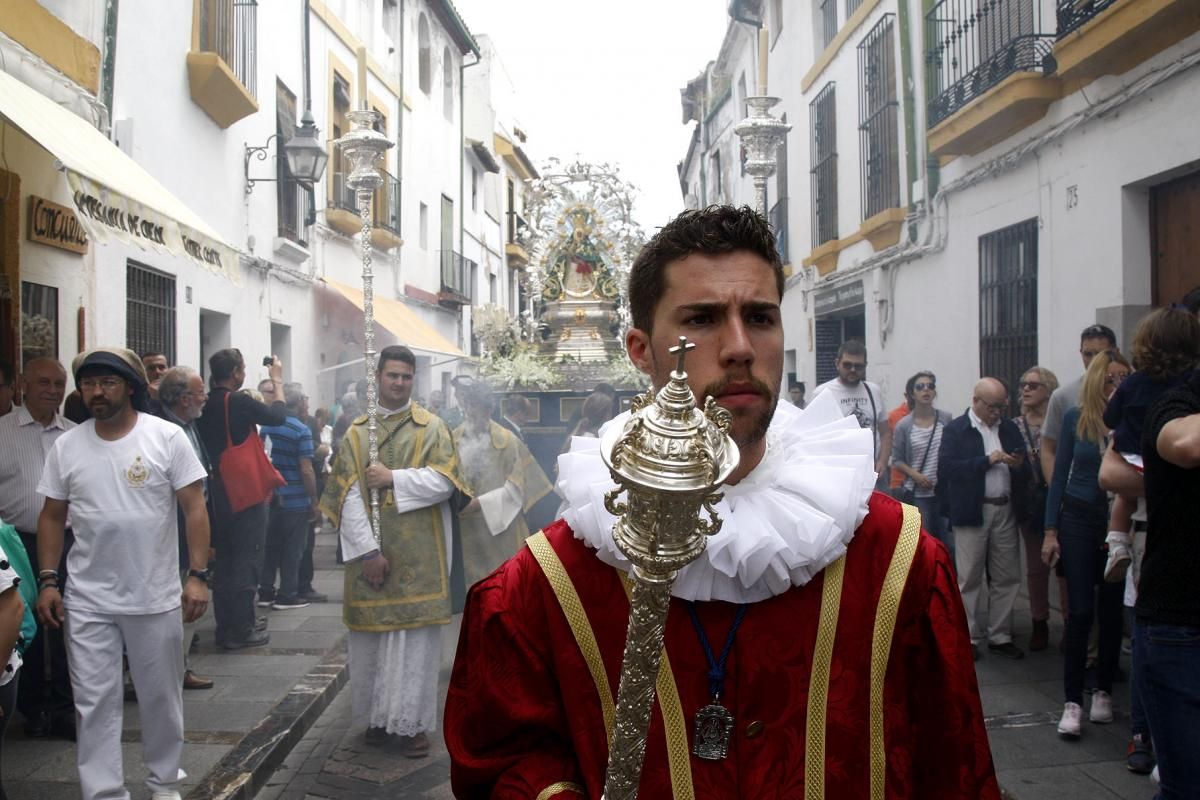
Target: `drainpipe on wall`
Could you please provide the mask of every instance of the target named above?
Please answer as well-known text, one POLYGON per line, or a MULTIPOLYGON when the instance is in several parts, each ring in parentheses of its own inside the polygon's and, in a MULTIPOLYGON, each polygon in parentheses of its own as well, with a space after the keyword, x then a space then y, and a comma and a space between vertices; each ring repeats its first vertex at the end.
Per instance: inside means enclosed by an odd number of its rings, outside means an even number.
MULTIPOLYGON (((398 80, 399 92, 397 118, 397 178, 399 186, 397 201, 398 219, 400 223, 400 233, 402 241, 404 236, 403 216, 404 154, 403 146, 404 134, 405 63, 404 59, 405 23, 404 11, 405 5, 404 0, 398 2, 398 28, 399 32, 397 45, 399 70, 398 80)), ((402 265, 403 245, 395 251, 394 293, 398 300, 403 297, 402 265)))
MULTIPOLYGON (((913 64, 909 0, 901 0, 898 4, 898 17, 901 52, 901 78, 903 86, 904 131, 906 172, 908 176, 908 207, 910 212, 915 208, 914 188, 918 179, 916 148, 916 96, 913 75, 913 64)), ((917 224, 911 223, 908 230, 909 240, 915 242, 918 235, 917 224)))
POLYGON ((100 91, 100 99, 105 117, 101 122, 101 131, 107 135, 111 132, 112 121, 115 73, 115 60, 117 41, 117 28, 119 0, 107 0, 105 10, 105 17, 103 39, 104 49, 101 66, 100 91))
MULTIPOLYGON (((458 211, 459 215, 459 252, 461 257, 465 258, 464 234, 465 230, 464 188, 465 176, 465 87, 464 74, 467 67, 478 65, 481 61, 481 56, 473 51, 476 60, 467 64, 465 53, 460 61, 459 78, 460 99, 459 106, 459 117, 460 123, 458 157, 460 170, 458 211)), ((470 332, 463 330, 463 337, 464 350, 469 353, 470 347, 470 332)), ((477 287, 472 286, 472 294, 477 287)))
MULTIPOLYGON (((926 182, 925 197, 931 201, 936 196, 940 187, 940 164, 936 156, 929 152, 928 135, 923 136, 926 167, 926 182)), ((932 9, 938 0, 923 0, 923 19, 932 9)), ((926 94, 928 94, 928 84, 927 75, 923 75, 926 79, 926 94)))

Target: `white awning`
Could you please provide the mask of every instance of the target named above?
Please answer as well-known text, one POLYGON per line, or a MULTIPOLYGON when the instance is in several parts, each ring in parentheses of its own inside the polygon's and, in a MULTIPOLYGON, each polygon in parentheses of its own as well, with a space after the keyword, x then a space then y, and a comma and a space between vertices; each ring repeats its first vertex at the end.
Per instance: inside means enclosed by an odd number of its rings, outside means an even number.
POLYGON ((0 71, 0 114, 60 161, 72 191, 78 216, 90 236, 101 243, 112 237, 144 248, 188 257, 203 267, 240 284, 239 253, 151 175, 83 119, 61 107, 4 71, 0 71))

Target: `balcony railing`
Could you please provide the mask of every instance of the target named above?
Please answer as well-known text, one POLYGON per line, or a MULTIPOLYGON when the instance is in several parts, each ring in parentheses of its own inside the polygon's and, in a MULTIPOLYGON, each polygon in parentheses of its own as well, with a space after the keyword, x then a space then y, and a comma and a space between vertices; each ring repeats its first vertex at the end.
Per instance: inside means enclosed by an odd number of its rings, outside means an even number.
MULTIPOLYGON (((401 232, 401 195, 399 179, 384 170, 380 170, 385 181, 375 192, 372 208, 372 224, 374 228, 382 228, 399 236, 401 232)), ((348 185, 347 180, 351 169, 349 161, 343 154, 340 145, 330 140, 329 145, 332 156, 329 163, 332 171, 332 195, 329 201, 329 206, 358 214, 358 208, 354 190, 348 185)))
POLYGON ((1093 18, 1114 4, 1118 0, 1058 0, 1057 7, 1057 38, 1061 39, 1085 24, 1093 18))
POLYGON ((527 226, 525 218, 515 212, 508 212, 507 233, 507 237, 506 242, 518 243, 527 226))
POLYGON ((443 304, 458 305, 469 305, 473 298, 473 288, 471 284, 471 279, 477 266, 476 262, 466 258, 460 253, 450 250, 440 250, 439 254, 441 262, 441 290, 439 294, 439 299, 443 304))
POLYGON ((941 0, 926 16, 926 59, 929 84, 928 126, 933 127, 1014 73, 1025 71, 1055 72, 1056 66, 1050 51, 1055 38, 1052 0, 941 0))
POLYGON ((838 32, 837 13, 837 0, 821 0, 820 7, 822 38, 822 47, 826 47, 830 45, 838 32))
POLYGON ((278 235, 288 239, 302 246, 307 246, 307 227, 310 223, 310 195, 311 189, 285 175, 281 172, 277 185, 277 201, 278 235))
POLYGON ((257 36, 256 32, 257 0, 200 0, 200 51, 216 53, 223 60, 252 97, 257 97, 256 86, 257 36))
POLYGON ((786 197, 778 200, 769 212, 769 220, 770 226, 775 235, 776 245, 782 264, 790 264, 788 250, 788 201, 786 197))

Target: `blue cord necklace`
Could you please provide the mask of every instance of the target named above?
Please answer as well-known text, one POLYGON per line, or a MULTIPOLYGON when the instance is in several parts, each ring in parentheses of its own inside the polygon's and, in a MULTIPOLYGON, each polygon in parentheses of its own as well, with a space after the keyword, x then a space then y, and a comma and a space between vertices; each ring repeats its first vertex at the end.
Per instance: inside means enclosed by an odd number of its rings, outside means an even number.
POLYGON ((688 602, 687 607, 689 615, 702 647, 709 667, 707 674, 712 701, 697 712, 694 725, 694 754, 701 759, 718 761, 726 757, 734 724, 733 715, 720 703, 725 675, 725 666, 737 632, 745 616, 747 605, 739 605, 719 658, 715 658, 709 642, 696 610, 694 602, 688 602))

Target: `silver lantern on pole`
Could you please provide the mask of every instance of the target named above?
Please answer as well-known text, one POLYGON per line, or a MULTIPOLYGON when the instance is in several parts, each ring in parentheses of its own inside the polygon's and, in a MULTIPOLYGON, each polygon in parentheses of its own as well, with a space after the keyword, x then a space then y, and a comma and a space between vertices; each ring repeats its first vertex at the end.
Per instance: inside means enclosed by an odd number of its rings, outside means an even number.
POLYGON ((792 126, 770 115, 770 109, 780 101, 778 97, 765 96, 765 86, 761 88, 762 94, 745 98, 750 112, 749 116, 734 128, 735 133, 741 138, 746 151, 745 171, 752 176, 755 190, 755 210, 762 215, 767 215, 767 179, 775 174, 777 166, 777 150, 792 126))
MULTIPOLYGON (((361 251, 364 325, 364 357, 366 380, 368 449, 368 463, 378 462, 378 403, 373 295, 372 251, 370 237, 372 226, 372 208, 375 191, 384 183, 378 167, 380 159, 393 144, 386 136, 375 129, 382 116, 369 108, 360 108, 347 114, 351 122, 351 130, 335 142, 350 171, 345 179, 347 187, 353 189, 361 223, 359 242, 361 251)), ((379 491, 372 488, 369 493, 371 528, 377 544, 381 538, 379 491)))
POLYGON ((685 355, 696 346, 680 336, 679 344, 669 350, 679 361, 668 382, 656 395, 652 390, 634 399, 632 414, 623 426, 613 426, 601 440, 601 453, 618 487, 605 496, 605 508, 618 518, 613 531, 615 543, 632 565, 631 605, 604 791, 604 800, 633 800, 637 797, 672 585, 681 569, 703 553, 708 536, 718 533, 722 524, 713 507, 723 496, 716 491, 739 464, 739 450, 729 435, 732 415, 708 397, 703 411, 698 409, 684 370, 685 355))

